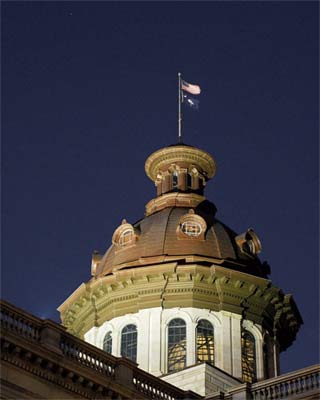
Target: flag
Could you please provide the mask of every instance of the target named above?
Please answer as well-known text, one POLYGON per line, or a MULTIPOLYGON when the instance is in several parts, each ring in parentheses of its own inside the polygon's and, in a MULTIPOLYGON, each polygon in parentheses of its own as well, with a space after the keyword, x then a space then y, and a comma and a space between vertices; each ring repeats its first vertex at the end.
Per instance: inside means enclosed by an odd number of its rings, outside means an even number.
POLYGON ((187 106, 195 110, 198 110, 199 108, 199 103, 201 102, 188 94, 184 93, 182 93, 182 103, 183 103, 187 106))
POLYGON ((181 81, 181 88, 182 90, 194 95, 199 95, 201 92, 200 86, 188 83, 186 81, 182 80, 181 81))

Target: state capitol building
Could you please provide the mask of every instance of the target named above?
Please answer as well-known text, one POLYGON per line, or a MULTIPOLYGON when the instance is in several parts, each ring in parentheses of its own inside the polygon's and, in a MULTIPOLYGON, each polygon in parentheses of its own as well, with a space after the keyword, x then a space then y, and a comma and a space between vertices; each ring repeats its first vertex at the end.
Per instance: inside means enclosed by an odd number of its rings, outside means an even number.
POLYGON ((239 234, 218 219, 216 206, 205 197, 205 188, 216 172, 215 160, 207 151, 180 143, 156 151, 148 157, 145 163, 145 172, 156 187, 155 197, 146 204, 144 216, 136 222, 124 219, 110 236, 112 244, 102 255, 96 252, 92 255, 91 275, 59 307, 62 325, 38 318, 6 302, 2 301, 2 352, 1 399, 151 399, 168 400, 183 399, 232 400, 319 399, 319 366, 313 366, 279 376, 279 354, 292 345, 303 321, 293 297, 271 283, 269 265, 260 261, 258 256, 262 248, 259 238, 251 226, 239 234))

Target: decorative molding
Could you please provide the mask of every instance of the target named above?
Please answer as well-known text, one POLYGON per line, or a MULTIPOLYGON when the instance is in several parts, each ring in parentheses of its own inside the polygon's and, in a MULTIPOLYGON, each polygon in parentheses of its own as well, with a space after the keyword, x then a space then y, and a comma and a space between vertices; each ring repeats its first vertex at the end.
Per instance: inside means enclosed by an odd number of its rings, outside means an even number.
POLYGON ((164 171, 171 166, 169 165, 181 163, 182 167, 188 166, 192 164, 205 173, 208 180, 214 176, 216 169, 216 165, 214 160, 210 154, 202 150, 193 147, 181 145, 176 146, 168 147, 159 150, 150 155, 146 161, 145 166, 145 171, 147 175, 151 180, 156 181, 159 172, 164 171))
POLYGON ((65 302, 61 315, 63 323, 68 330, 80 337, 95 325, 99 326, 109 319, 129 313, 135 313, 142 309, 157 307, 169 308, 178 306, 182 304, 186 307, 194 307, 217 311, 223 310, 238 314, 247 319, 264 326, 271 333, 275 325, 284 334, 279 334, 280 349, 283 350, 291 344, 301 324, 302 320, 291 295, 284 295, 281 290, 271 284, 271 281, 216 265, 205 267, 197 264, 179 265, 175 264, 167 264, 167 272, 164 271, 165 265, 163 264, 118 271, 113 275, 106 276, 98 280, 91 280, 87 286, 87 292, 83 294, 79 293, 79 298, 69 302, 65 302), (85 297, 89 294, 95 297, 95 302, 91 301, 83 302, 81 297, 85 297))

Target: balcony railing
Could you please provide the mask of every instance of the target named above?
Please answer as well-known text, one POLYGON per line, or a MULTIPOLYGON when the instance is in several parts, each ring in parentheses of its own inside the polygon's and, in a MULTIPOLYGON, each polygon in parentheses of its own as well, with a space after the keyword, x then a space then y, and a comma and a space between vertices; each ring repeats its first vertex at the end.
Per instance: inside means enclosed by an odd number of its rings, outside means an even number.
POLYGON ((199 399, 202 397, 192 392, 181 390, 138 368, 136 363, 126 359, 115 357, 81 340, 66 332, 65 328, 55 322, 38 318, 16 307, 5 301, 1 301, 1 315, 0 313, 1 323, 2 337, 10 343, 10 337, 14 337, 17 344, 21 338, 19 345, 23 346, 23 340, 26 347, 28 342, 36 343, 46 349, 59 353, 72 362, 94 371, 99 376, 106 377, 134 391, 141 393, 141 399, 171 400, 186 399, 199 399))
POLYGON ((319 383, 320 385, 320 373, 319 364, 314 366, 308 367, 303 369, 282 375, 278 377, 265 380, 251 385, 251 392, 253 400, 267 400, 288 399, 292 399, 295 397, 300 397, 299 394, 307 394, 313 392, 318 393, 320 399, 319 383))
POLYGON ((36 317, 13 306, 9 303, 1 301, 1 306, 0 313, 1 323, 2 329, 12 332, 20 336, 36 342, 40 341, 40 333, 42 325, 42 320, 36 317))

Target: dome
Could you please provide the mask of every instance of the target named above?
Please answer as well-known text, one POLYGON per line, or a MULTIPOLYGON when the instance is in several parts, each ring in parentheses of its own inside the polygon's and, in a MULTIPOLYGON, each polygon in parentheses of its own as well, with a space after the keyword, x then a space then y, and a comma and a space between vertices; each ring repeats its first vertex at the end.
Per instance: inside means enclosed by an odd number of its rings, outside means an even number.
POLYGON ((260 241, 252 229, 239 236, 216 218, 216 206, 204 198, 204 189, 208 181, 215 175, 216 167, 215 161, 209 153, 200 149, 180 143, 156 151, 147 158, 145 165, 145 170, 148 177, 153 180, 157 189, 157 197, 147 204, 144 218, 133 224, 123 220, 121 225, 114 232, 111 246, 106 253, 93 263, 92 275, 99 277, 107 275, 124 268, 131 268, 175 261, 182 263, 198 262, 209 266, 213 263, 258 276, 266 277, 266 273, 257 256, 261 249, 260 241))
MULTIPOLYGON (((197 199, 193 198, 195 204, 198 199, 198 203, 188 207, 184 204, 180 205, 177 199, 181 200, 179 194, 168 194, 162 208, 131 225, 124 220, 113 236, 113 243, 98 265, 95 275, 100 276, 106 275, 120 269, 137 266, 176 261, 180 263, 197 262, 205 265, 218 264, 234 269, 259 276, 263 276, 261 264, 258 258, 252 253, 242 250, 237 241, 239 236, 215 217, 216 209, 214 205, 201 196, 197 199), (132 237, 123 240, 123 235, 132 237), (173 200, 175 200, 175 205, 171 206, 173 200)), ((186 196, 182 199, 186 202, 186 196)))

